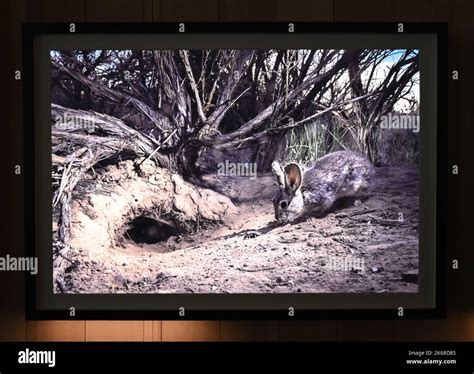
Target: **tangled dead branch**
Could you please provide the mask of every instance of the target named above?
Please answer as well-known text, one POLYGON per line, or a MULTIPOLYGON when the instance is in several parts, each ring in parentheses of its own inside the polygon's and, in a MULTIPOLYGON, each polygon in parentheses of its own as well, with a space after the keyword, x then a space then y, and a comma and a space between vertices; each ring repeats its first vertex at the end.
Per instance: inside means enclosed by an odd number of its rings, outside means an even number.
POLYGON ((79 181, 83 179, 88 170, 101 161, 122 155, 127 152, 135 158, 142 157, 147 157, 154 160, 157 165, 172 169, 170 159, 155 151, 163 145, 155 140, 126 125, 123 121, 107 115, 90 111, 77 110, 65 108, 52 103, 52 115, 56 120, 52 128, 52 135, 53 153, 52 157, 53 167, 53 186, 57 186, 53 196, 53 206, 59 214, 59 240, 67 246, 70 236, 71 197, 74 189, 79 181), (87 127, 78 126, 78 124, 87 124, 87 127), (100 132, 107 136, 99 136, 100 132))

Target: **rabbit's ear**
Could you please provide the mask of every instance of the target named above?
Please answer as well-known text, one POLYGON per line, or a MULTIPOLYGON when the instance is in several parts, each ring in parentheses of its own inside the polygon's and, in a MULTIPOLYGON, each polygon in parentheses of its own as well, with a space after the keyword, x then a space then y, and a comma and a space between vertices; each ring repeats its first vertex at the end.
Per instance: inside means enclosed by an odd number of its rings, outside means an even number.
POLYGON ((281 166, 279 162, 277 161, 273 161, 272 166, 272 170, 277 180, 280 187, 280 188, 284 188, 285 186, 285 175, 281 166))
POLYGON ((285 172, 285 184, 286 188, 293 192, 294 192, 299 189, 302 183, 302 174, 299 165, 295 164, 296 163, 291 163, 286 166, 284 170, 285 172))

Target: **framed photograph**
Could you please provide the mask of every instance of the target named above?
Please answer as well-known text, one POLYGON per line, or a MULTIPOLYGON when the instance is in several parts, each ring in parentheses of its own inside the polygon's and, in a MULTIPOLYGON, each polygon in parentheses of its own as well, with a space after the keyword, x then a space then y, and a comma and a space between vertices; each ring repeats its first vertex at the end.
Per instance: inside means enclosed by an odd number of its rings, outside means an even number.
POLYGON ((28 319, 222 319, 443 318, 445 306, 447 163, 447 25, 433 23, 213 23, 88 24, 24 24, 24 95, 26 247, 29 256, 38 258, 38 274, 27 274, 28 319))

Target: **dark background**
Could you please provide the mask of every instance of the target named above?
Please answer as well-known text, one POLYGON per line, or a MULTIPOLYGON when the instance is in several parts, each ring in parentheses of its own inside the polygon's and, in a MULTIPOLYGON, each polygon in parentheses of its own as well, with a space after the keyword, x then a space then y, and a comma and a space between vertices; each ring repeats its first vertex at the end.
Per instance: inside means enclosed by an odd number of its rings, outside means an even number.
POLYGON ((23 176, 14 176, 14 164, 22 164, 23 145, 22 120, 22 82, 14 80, 14 71, 21 68, 21 22, 134 22, 191 21, 436 21, 449 23, 449 68, 459 70, 460 81, 449 81, 449 148, 449 163, 459 165, 459 176, 449 175, 449 186, 447 290, 448 315, 446 320, 350 321, 230 321, 26 321, 24 315, 24 274, 9 272, 0 273, 0 340, 71 340, 76 341, 109 340, 150 341, 197 340, 201 341, 234 340, 318 340, 330 341, 403 340, 474 341, 474 247, 469 237, 473 209, 473 170, 470 142, 473 138, 474 106, 472 102, 474 81, 474 3, 468 0, 222 0, 9 0, 2 1, 0 11, 3 40, 1 85, 3 93, 0 124, 2 131, 0 153, 3 206, 1 230, 0 255, 23 256, 23 176), (459 270, 453 270, 449 265, 453 259, 459 259, 459 270))

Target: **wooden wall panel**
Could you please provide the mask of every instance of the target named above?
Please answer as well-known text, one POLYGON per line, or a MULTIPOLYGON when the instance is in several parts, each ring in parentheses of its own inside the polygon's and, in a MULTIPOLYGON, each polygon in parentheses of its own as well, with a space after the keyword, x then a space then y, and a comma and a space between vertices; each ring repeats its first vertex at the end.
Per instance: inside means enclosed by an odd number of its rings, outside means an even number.
POLYGON ((144 321, 86 321, 86 332, 85 341, 145 341, 145 334, 144 330, 145 328, 144 321))
MULTIPOLYGON (((3 241, 0 247, 0 256, 4 257, 7 254, 14 256, 24 256, 23 203, 23 176, 14 175, 14 165, 23 163, 22 91, 22 82, 14 79, 14 71, 22 69, 22 40, 21 23, 34 21, 37 17, 37 8, 34 2, 19 1, 15 2, 11 1, 2 3, 2 10, 4 17, 1 23, 4 46, 1 80, 3 95, 2 107, 3 111, 1 124, 3 141, 0 151, 0 171, 2 178, 3 211, 0 232, 3 241)), ((0 285, 2 285, 2 294, 0 300, 0 340, 24 340, 26 336, 26 325, 24 313, 24 274, 17 272, 0 272, 0 285)))
POLYGON ((220 326, 220 341, 274 341, 278 340, 278 321, 221 321, 220 326))
POLYGON ((162 321, 162 341, 219 341, 219 321, 162 321))
POLYGON ((151 341, 155 342, 163 340, 162 339, 162 322, 160 321, 144 321, 144 341, 151 341))
POLYGON ((187 22, 185 21, 207 22, 218 21, 219 17, 219 0, 202 0, 198 1, 188 0, 160 0, 159 14, 155 20, 162 21, 171 21, 176 22, 180 21, 187 22))
POLYGON ((464 143, 465 133, 460 129, 463 125, 462 120, 461 105, 466 104, 463 92, 463 87, 465 68, 461 52, 467 48, 463 40, 464 26, 458 21, 454 22, 455 18, 454 11, 450 6, 446 13, 450 21, 450 40, 449 71, 455 69, 462 72, 460 81, 449 80, 449 116, 448 137, 451 143, 455 145, 448 148, 449 161, 450 165, 457 164, 462 168, 462 172, 456 176, 450 174, 449 181, 450 192, 448 198, 448 221, 460 223, 447 226, 449 239, 448 256, 449 263, 454 259, 460 262, 460 270, 454 270, 448 266, 448 295, 447 300, 449 306, 456 306, 465 304, 464 289, 466 285, 465 278, 469 277, 468 273, 472 268, 466 267, 466 257, 468 249, 463 241, 463 237, 465 229, 463 222, 463 208, 469 203, 458 198, 464 195, 463 187, 466 182, 466 161, 463 157, 463 148, 456 145, 464 143))
MULTIPOLYGON (((143 8, 144 6, 143 15, 143 21, 148 22, 150 22, 154 20, 154 0, 143 0, 143 8)), ((159 7, 159 4, 156 5, 159 7)))
POLYGON ((85 341, 85 321, 27 321, 27 341, 85 341))
MULTIPOLYGON (((3 301, 0 305, 0 342, 5 341, 21 341, 26 340, 26 331, 27 333, 24 308, 24 303, 18 299, 18 295, 10 291, 3 291, 2 294, 3 301)), ((19 287, 23 287, 22 282, 18 279, 12 279, 12 277, 2 276, 0 278, 0 282, 6 279, 13 284, 19 285, 19 287)))
POLYGON ((336 341, 337 335, 337 322, 332 320, 323 320, 321 321, 280 321, 278 325, 278 341, 336 341))
POLYGON ((143 329, 144 333, 143 339, 145 342, 149 342, 153 341, 153 322, 155 321, 144 321, 143 329))
POLYGON ((161 0, 152 0, 152 18, 154 22, 159 21, 160 21, 161 15, 161 0))
POLYGON ((144 5, 143 1, 121 0, 86 0, 86 22, 142 22, 144 19, 144 5))
POLYGON ((334 20, 334 5, 332 0, 322 0, 318 1, 312 0, 295 0, 291 1, 283 0, 277 0, 277 15, 276 17, 278 21, 321 21, 328 22, 334 20))
POLYGON ((85 6, 86 0, 54 0, 40 1, 38 0, 38 20, 41 22, 66 22, 70 21, 79 22, 84 22, 85 18, 85 6))
POLYGON ((451 308, 448 313, 448 318, 445 320, 416 320, 396 321, 395 326, 395 340, 400 341, 474 341, 474 312, 463 309, 459 309, 451 308))
POLYGON ((461 292, 460 298, 456 301, 456 305, 468 305, 471 311, 474 311, 474 252, 471 234, 472 211, 474 210, 474 201, 470 196, 474 188, 474 166, 471 149, 474 136, 474 107, 472 103, 472 88, 474 84, 474 72, 472 68, 472 62, 474 58, 473 40, 474 30, 472 2, 464 1, 451 1, 451 17, 450 30, 452 34, 451 42, 452 56, 452 68, 459 71, 459 80, 450 82, 452 90, 451 115, 454 121, 450 123, 450 134, 456 142, 456 146, 451 150, 456 156, 461 171, 458 176, 452 178, 454 187, 453 192, 457 198, 453 209, 456 216, 449 227, 452 232, 450 239, 456 243, 457 253, 460 263, 460 268, 454 274, 458 281, 454 287, 461 292))
POLYGON ((277 18, 277 13, 276 0, 261 0, 257 1, 253 0, 241 0, 237 1, 233 0, 220 0, 219 5, 219 21, 275 21, 277 18))
POLYGON ((392 341, 395 337, 395 325, 394 321, 363 320, 358 321, 346 320, 337 321, 337 341, 392 341))
POLYGON ((362 1, 342 0, 334 0, 334 17, 335 21, 340 22, 370 21, 373 22, 377 21, 381 22, 386 21, 393 21, 393 9, 391 0, 366 0, 362 1))
POLYGON ((395 21, 428 22, 432 21, 443 22, 449 22, 449 0, 419 0, 415 1, 409 0, 398 0, 392 2, 393 20, 395 21))

